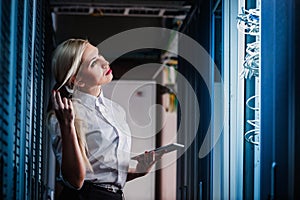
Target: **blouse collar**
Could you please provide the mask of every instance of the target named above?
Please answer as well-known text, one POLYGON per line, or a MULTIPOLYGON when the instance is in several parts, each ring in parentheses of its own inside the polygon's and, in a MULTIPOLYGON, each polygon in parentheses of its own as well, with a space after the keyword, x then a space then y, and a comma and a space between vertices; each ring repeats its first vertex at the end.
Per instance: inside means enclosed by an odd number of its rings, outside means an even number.
POLYGON ((103 93, 103 89, 101 92, 99 96, 97 97, 87 93, 79 91, 80 90, 75 90, 73 94, 73 99, 76 100, 80 101, 81 103, 82 104, 90 108, 90 109, 94 109, 96 105, 101 104, 101 103, 105 105, 105 100, 103 93))

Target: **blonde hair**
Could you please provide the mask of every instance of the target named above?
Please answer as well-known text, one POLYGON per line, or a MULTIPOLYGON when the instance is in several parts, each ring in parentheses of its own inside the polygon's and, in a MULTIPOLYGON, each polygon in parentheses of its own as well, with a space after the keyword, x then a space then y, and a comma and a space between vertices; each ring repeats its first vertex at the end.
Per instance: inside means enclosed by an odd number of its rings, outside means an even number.
POLYGON ((69 86, 71 77, 72 77, 77 74, 80 67, 81 61, 82 56, 86 47, 89 42, 87 40, 77 39, 69 39, 59 45, 58 46, 54 52, 52 60, 52 68, 56 82, 59 84, 58 90, 63 86, 69 86))
MULTIPOLYGON (((57 87, 56 90, 58 90, 63 87, 69 91, 74 88, 73 87, 71 82, 71 78, 77 75, 80 68, 82 56, 86 47, 90 43, 86 40, 80 39, 69 39, 57 46, 53 54, 52 61, 52 69, 56 82, 57 87)), ((93 171, 90 163, 87 157, 87 149, 86 140, 85 136, 82 131, 82 122, 75 118, 75 126, 77 138, 81 153, 84 161, 87 168, 93 171)))

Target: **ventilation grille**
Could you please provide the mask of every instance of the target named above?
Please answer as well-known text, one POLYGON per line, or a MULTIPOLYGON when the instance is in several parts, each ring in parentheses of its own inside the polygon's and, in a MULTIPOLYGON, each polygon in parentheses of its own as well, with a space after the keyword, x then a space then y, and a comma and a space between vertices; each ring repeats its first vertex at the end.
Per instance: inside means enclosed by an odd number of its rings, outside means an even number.
POLYGON ((43 119, 44 113, 44 91, 45 43, 45 6, 44 1, 34 0, 17 0, 13 1, 0 1, 0 38, 1 42, 0 47, 0 88, 1 92, 0 99, 0 127, 1 131, 0 138, 0 193, 1 199, 23 199, 27 200, 44 199, 45 185, 43 175, 47 169, 44 157, 45 139, 43 119))

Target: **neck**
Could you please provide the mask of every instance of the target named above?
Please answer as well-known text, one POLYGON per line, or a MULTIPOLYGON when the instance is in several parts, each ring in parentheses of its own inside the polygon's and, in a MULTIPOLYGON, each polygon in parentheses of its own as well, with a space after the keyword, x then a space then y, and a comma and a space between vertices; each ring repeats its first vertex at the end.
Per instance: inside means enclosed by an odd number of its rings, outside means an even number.
POLYGON ((96 86, 94 87, 86 88, 82 88, 80 89, 81 91, 97 97, 100 96, 101 92, 101 86, 96 86))

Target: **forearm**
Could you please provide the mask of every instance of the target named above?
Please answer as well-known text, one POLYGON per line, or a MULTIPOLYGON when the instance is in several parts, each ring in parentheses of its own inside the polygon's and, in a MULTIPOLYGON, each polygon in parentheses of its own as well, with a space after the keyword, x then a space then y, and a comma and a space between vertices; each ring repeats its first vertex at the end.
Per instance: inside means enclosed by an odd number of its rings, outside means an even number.
POLYGON ((143 176, 147 174, 146 172, 140 173, 135 170, 137 169, 130 168, 128 171, 126 182, 127 180, 127 182, 132 180, 143 176))
POLYGON ((145 152, 144 156, 139 157, 138 162, 136 166, 137 167, 133 169, 131 168, 128 170, 127 179, 126 181, 128 181, 138 178, 147 174, 150 172, 153 166, 157 160, 161 158, 162 155, 155 155, 155 152, 153 151, 149 152, 145 152))
POLYGON ((73 186, 77 188, 81 188, 82 185, 85 177, 86 170, 78 142, 74 125, 63 125, 65 126, 61 126, 62 136, 62 167, 61 165, 62 170, 62 174, 65 180, 67 181, 73 186))

